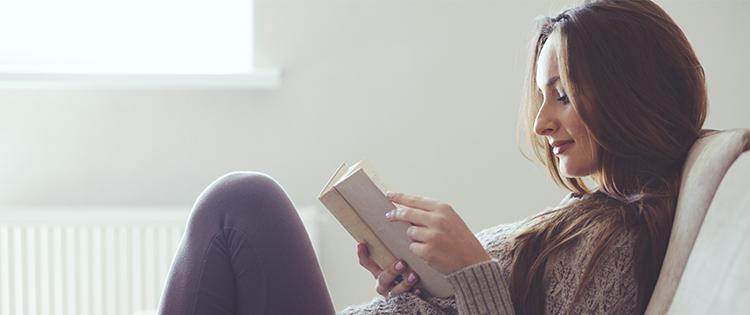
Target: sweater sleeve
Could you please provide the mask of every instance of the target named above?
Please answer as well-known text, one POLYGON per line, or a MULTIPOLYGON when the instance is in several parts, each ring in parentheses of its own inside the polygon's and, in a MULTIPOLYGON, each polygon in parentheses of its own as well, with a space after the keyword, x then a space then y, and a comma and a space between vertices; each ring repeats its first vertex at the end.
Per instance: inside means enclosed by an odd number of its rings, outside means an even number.
MULTIPOLYGON (((634 273, 634 248, 635 234, 624 231, 616 234, 614 242, 602 251, 598 267, 593 273, 591 281, 584 287, 579 288, 587 265, 595 249, 593 238, 587 236, 572 245, 562 249, 560 253, 549 260, 545 269, 544 283, 545 291, 545 313, 550 314, 570 313, 575 314, 585 313, 632 314, 642 307, 642 302, 637 299, 637 286, 634 273), (573 305, 573 296, 580 289, 584 295, 573 305)), ((492 260, 465 267, 446 276, 454 289, 457 309, 460 314, 515 314, 510 294, 508 274, 509 263, 506 249, 494 252, 490 249, 492 260)), ((498 244, 487 243, 487 249, 504 248, 498 244)), ((503 237, 502 244, 507 244, 507 238, 503 237)))
MULTIPOLYGON (((457 306, 456 296, 445 298, 430 296, 427 292, 423 292, 421 297, 407 292, 387 299, 380 296, 373 298, 370 302, 360 305, 351 305, 337 312, 337 314, 420 314, 427 315, 440 314, 453 315, 457 313, 458 305, 457 306)), ((483 246, 490 253, 492 257, 498 258, 506 256, 504 250, 508 233, 514 229, 517 223, 511 224, 503 224, 487 228, 479 232, 475 235, 483 246)))
POLYGON ((515 314, 510 296, 508 284, 503 276, 500 262, 495 259, 471 265, 449 274, 446 276, 453 288, 455 293, 456 302, 459 314, 495 314, 510 315, 515 314))

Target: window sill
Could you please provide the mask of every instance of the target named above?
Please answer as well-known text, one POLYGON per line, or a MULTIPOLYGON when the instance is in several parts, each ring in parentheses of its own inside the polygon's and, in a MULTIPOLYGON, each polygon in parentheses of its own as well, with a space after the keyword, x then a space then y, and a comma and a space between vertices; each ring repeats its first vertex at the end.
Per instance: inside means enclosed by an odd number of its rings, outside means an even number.
POLYGON ((0 88, 12 88, 31 89, 42 88, 104 89, 244 89, 259 90, 275 89, 279 87, 281 82, 281 71, 277 69, 258 69, 249 73, 225 74, 88 74, 66 73, 22 73, 0 72, 0 88))

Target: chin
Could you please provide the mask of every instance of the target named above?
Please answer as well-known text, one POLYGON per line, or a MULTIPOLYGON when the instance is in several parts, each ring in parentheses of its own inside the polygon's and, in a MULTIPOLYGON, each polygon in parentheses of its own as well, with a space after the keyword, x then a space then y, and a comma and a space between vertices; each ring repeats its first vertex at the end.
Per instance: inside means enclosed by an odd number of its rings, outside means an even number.
POLYGON ((578 178, 586 176, 584 175, 579 175, 575 173, 571 173, 564 171, 560 171, 560 175, 563 177, 568 178, 578 178))
POLYGON ((561 176, 571 178, 576 178, 585 177, 591 175, 592 171, 588 168, 580 167, 576 165, 567 165, 567 163, 561 163, 559 166, 559 172, 561 176))

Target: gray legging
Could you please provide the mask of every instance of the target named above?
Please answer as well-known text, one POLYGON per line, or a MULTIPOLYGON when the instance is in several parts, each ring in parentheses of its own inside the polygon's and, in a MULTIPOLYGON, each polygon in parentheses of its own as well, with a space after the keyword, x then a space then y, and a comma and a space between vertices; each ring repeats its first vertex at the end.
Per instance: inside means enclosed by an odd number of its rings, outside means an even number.
POLYGON ((159 314, 177 315, 206 314, 331 314, 335 313, 321 270, 302 222, 283 188, 273 179, 265 174, 254 172, 238 172, 226 175, 212 183, 197 199, 168 277, 165 290, 160 301, 159 314))

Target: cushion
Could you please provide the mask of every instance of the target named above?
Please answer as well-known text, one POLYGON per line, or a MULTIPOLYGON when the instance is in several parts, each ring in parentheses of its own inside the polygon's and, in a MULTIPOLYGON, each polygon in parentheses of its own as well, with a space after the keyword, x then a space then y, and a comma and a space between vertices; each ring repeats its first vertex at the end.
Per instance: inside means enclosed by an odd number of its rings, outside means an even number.
POLYGON ((691 252, 708 210, 723 178, 727 171, 740 154, 750 148, 750 129, 730 129, 725 131, 704 130, 701 136, 691 148, 688 154, 682 174, 681 187, 669 243, 660 274, 654 292, 647 308, 646 314, 665 314, 670 306, 691 252))
POLYGON ((745 153, 736 160, 723 179, 707 213, 683 273, 669 311, 670 314, 750 314, 750 176, 750 153, 745 153))

